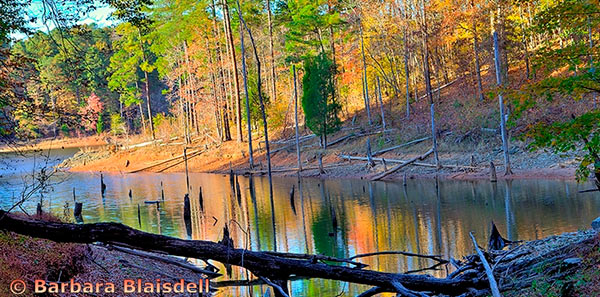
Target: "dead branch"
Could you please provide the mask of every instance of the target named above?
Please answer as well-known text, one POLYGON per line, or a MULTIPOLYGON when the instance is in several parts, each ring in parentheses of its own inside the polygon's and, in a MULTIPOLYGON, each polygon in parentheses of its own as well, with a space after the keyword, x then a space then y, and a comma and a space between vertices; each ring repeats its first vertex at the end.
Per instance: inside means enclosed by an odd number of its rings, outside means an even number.
POLYGON ((394 167, 389 170, 376 175, 371 178, 371 180, 379 180, 392 173, 410 164, 415 162, 415 161, 424 159, 433 152, 433 148, 424 154, 420 156, 418 156, 404 163, 398 165, 394 167))
MULTIPOLYGON (((448 164, 446 165, 441 165, 441 168, 458 169, 473 169, 471 170, 482 169, 486 167, 481 167, 466 165, 456 165, 448 164)), ((337 156, 343 159, 348 160, 366 161, 367 157, 358 156, 344 155, 339 155, 337 156)), ((438 167, 434 164, 430 163, 417 162, 413 162, 412 165, 416 166, 436 168, 438 167)), ((389 159, 385 158, 385 163, 386 162, 393 163, 398 163, 403 164, 408 162, 408 160, 393 159, 389 159)), ((384 162, 384 158, 372 158, 372 160, 376 162, 382 163, 384 162)))
POLYGON ((481 262, 482 262, 484 268, 488 279, 493 297, 501 297, 500 291, 499 290, 498 285, 494 277, 493 272, 483 253, 478 246, 477 242, 475 238, 472 233, 473 232, 469 232, 469 234, 472 240, 473 244, 481 262))
POLYGON ((431 138, 431 136, 427 136, 429 137, 425 137, 417 139, 398 145, 387 148, 377 151, 372 154, 374 156, 382 154, 396 149, 408 146, 422 142, 431 138))

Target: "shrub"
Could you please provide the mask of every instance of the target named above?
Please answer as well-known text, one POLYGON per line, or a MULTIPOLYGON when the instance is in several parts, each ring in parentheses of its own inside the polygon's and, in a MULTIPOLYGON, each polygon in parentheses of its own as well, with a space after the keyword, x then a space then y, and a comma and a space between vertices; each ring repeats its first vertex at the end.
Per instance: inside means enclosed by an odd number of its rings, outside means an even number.
POLYGON ((110 115, 110 128, 113 135, 120 135, 125 133, 126 131, 125 123, 119 113, 115 113, 110 115))
POLYGON ((101 112, 98 116, 97 122, 96 125, 96 130, 97 134, 101 134, 104 130, 104 122, 102 113, 101 112))

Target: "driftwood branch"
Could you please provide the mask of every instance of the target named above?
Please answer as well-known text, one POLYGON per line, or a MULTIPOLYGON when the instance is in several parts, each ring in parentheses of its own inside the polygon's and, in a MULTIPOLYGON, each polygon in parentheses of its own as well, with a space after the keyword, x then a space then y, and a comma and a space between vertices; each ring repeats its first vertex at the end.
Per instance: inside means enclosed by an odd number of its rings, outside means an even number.
MULTIPOLYGON (((481 167, 466 165, 459 165, 445 164, 440 166, 442 168, 457 169, 469 169, 471 170, 481 169, 485 168, 480 166, 481 167)), ((403 164, 408 162, 408 160, 376 158, 375 157, 371 159, 375 162, 383 163, 384 161, 387 163, 396 163, 403 164)), ((338 157, 346 160, 350 160, 365 161, 369 159, 367 157, 347 155, 338 155, 338 157)), ((418 162, 414 162, 410 165, 425 167, 437 168, 436 164, 428 163, 418 162)))
POLYGON ((349 258, 348 259, 348 260, 352 260, 360 258, 375 256, 382 255, 401 255, 413 257, 417 257, 429 259, 442 263, 448 263, 448 260, 443 259, 442 260, 441 255, 426 255, 413 253, 409 252, 399 251, 383 251, 379 252, 376 252, 361 254, 356 255, 349 258))
POLYGON ((431 136, 427 136, 429 137, 425 137, 417 139, 398 145, 376 151, 372 153, 372 156, 376 156, 393 150, 404 147, 419 143, 427 140, 431 138, 431 136))
POLYGON ((480 248, 479 248, 476 240, 471 231, 469 234, 471 238, 476 251, 482 263, 486 273, 490 286, 490 287, 493 297, 499 297, 503 296, 501 295, 499 290, 498 285, 494 277, 493 272, 483 253, 480 248))
POLYGON ((396 166, 392 168, 387 171, 383 172, 372 177, 371 180, 379 180, 396 171, 410 164, 415 162, 415 161, 424 159, 432 153, 433 153, 433 148, 429 150, 429 151, 422 155, 414 158, 396 166))
MULTIPOLYGON (((143 171, 157 166, 162 165, 175 160, 182 159, 183 161, 184 154, 182 154, 175 157, 160 161, 157 162, 150 165, 145 166, 141 168, 137 169, 127 172, 128 173, 135 173, 143 171)), ((188 151, 187 156, 188 159, 192 157, 203 152, 202 150, 198 150, 196 151, 189 152, 188 151)))
POLYGON ((275 290, 279 293, 279 295, 286 297, 290 297, 289 296, 284 290, 282 287, 274 283, 265 277, 259 276, 259 278, 269 285, 275 290))

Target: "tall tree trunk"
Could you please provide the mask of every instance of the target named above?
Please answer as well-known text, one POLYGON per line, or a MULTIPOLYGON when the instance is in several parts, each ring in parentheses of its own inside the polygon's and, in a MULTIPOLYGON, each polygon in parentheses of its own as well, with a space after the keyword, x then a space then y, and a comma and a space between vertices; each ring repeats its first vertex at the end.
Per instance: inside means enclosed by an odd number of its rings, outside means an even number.
MULTIPOLYGON (((594 46, 591 21, 590 17, 588 15, 587 20, 588 24, 589 46, 590 51, 589 58, 589 65, 592 70, 594 66, 593 63, 593 56, 591 52, 592 51, 594 46)), ((597 107, 597 96, 596 92, 592 92, 593 100, 593 106, 595 110, 597 107)))
MULTIPOLYGON (((405 25, 403 34, 404 52, 404 64, 405 76, 406 98, 406 118, 409 119, 410 117, 410 88, 409 90, 410 85, 409 81, 410 79, 409 64, 409 59, 408 40, 407 35, 408 25, 405 25)), ((404 7, 404 17, 405 21, 409 21, 408 20, 406 12, 406 7, 404 7)))
POLYGON ((365 55, 364 42, 363 31, 362 22, 360 25, 360 32, 361 48, 363 67, 363 89, 365 108, 367 114, 368 120, 368 124, 372 126, 372 122, 370 110, 369 95, 367 75, 367 67, 365 55))
MULTIPOLYGON (((503 98, 502 92, 498 93, 501 122, 501 133, 503 145, 505 169, 505 175, 511 175, 512 173, 509 156, 508 147, 508 138, 506 128, 503 98)), ((496 79, 498 87, 501 88, 503 84, 502 81, 501 69, 502 69, 501 65, 498 41, 498 35, 496 31, 493 34, 494 47, 494 51, 496 74, 496 79)))
POLYGON ((191 71, 189 55, 188 54, 187 43, 185 40, 183 43, 186 68, 187 75, 186 80, 188 87, 188 99, 186 102, 187 119, 188 119, 186 127, 187 131, 186 136, 186 142, 187 144, 191 143, 191 129, 194 125, 193 116, 193 109, 192 105, 194 100, 194 91, 192 71, 191 71))
MULTIPOLYGON (((247 31, 252 45, 257 66, 257 89, 262 117, 263 123, 263 128, 265 139, 265 144, 267 164, 268 168, 269 190, 269 194, 271 207, 271 211, 273 234, 277 234, 276 232, 275 217, 275 212, 273 192, 272 171, 270 151, 270 146, 268 134, 268 125, 266 116, 266 112, 264 102, 262 95, 261 66, 260 58, 259 58, 256 45, 251 31, 245 22, 242 16, 241 11, 241 7, 238 0, 237 1, 238 10, 240 22, 247 31)), ((277 251, 277 238, 278 237, 274 236, 274 251, 277 251)))
POLYGON ((296 146, 297 156, 298 172, 302 171, 301 153, 300 148, 299 141, 298 108, 298 100, 297 83, 296 70, 295 65, 292 65, 293 78, 294 98, 295 123, 295 134, 296 146))
POLYGON ((146 128, 145 118, 143 110, 141 103, 138 103, 139 110, 141 118, 142 126, 142 128, 145 134, 146 128))
MULTIPOLYGON (((253 154, 252 139, 252 131, 249 97, 247 73, 246 60, 244 41, 244 36, 243 31, 240 27, 239 33, 240 33, 241 58, 242 62, 242 71, 243 79, 245 94, 246 121, 247 121, 248 145, 249 155, 249 167, 251 170, 254 166, 253 154)), ((242 20, 241 11, 238 13, 240 21, 242 20)))
POLYGON ((269 38, 270 59, 271 83, 271 97, 274 103, 276 100, 277 93, 276 90, 276 80, 275 61, 274 52, 273 31, 272 18, 271 3, 270 5, 271 0, 266 0, 266 4, 268 16, 269 38))
POLYGON ((380 82, 378 75, 376 78, 377 84, 378 93, 380 109, 382 122, 382 135, 385 136, 386 126, 385 116, 384 112, 384 108, 382 98, 380 82))
POLYGON ((475 68, 477 80, 478 93, 479 101, 484 101, 484 97, 482 83, 481 73, 479 49, 478 38, 477 26, 475 14, 476 7, 473 0, 471 2, 471 7, 474 12, 474 16, 472 17, 473 35, 473 44, 475 60, 475 68))
MULTIPOLYGON (((525 32, 525 27, 521 25, 522 35, 522 44, 525 56, 526 72, 526 78, 530 80, 530 61, 528 44, 527 39, 525 32)), ((519 14, 521 19, 523 20, 524 16, 523 15, 522 7, 520 5, 519 7, 519 14)))
POLYGON ((214 64, 213 55, 209 44, 208 37, 206 37, 206 47, 209 51, 208 57, 211 70, 210 72, 210 76, 212 87, 212 92, 215 108, 215 120, 217 132, 217 135, 219 135, 219 139, 221 139, 220 120, 218 114, 219 104, 219 100, 217 92, 219 89, 217 85, 216 76, 215 72, 217 67, 214 64))
POLYGON ((437 133, 435 123, 435 111, 432 91, 431 86, 431 82, 429 66, 428 34, 427 29, 427 19, 425 13, 424 0, 421 1, 422 19, 422 27, 423 29, 422 34, 423 40, 424 62, 423 60, 424 68, 424 78, 426 86, 426 91, 430 106, 431 128, 434 155, 436 167, 439 169, 440 167, 437 144, 437 133))
MULTIPOLYGON (((337 63, 336 53, 335 42, 335 37, 333 28, 332 24, 328 26, 330 36, 331 52, 332 56, 332 60, 334 67, 335 72, 334 73, 334 90, 333 95, 334 101, 338 93, 338 89, 337 72, 338 74, 337 63)), ((328 12, 332 12, 332 9, 330 1, 328 1, 328 12)))
MULTIPOLYGON (((142 71, 144 72, 145 82, 145 87, 147 103, 148 117, 149 125, 153 141, 155 139, 155 135, 153 123, 152 118, 151 101, 149 84, 150 84, 149 80, 149 76, 147 71, 142 71)), ((138 28, 138 34, 140 47, 143 57, 143 63, 147 62, 147 58, 141 37, 141 32, 138 28)))
POLYGON ((243 138, 241 124, 240 94, 238 76, 237 67, 237 63, 234 44, 230 19, 229 9, 226 0, 222 0, 222 3, 224 11, 224 19, 226 24, 227 32, 227 42, 229 42, 230 52, 230 59, 233 76, 234 84, 234 95, 236 110, 237 138, 237 142, 242 142, 243 138))
POLYGON ((152 117, 151 102, 149 85, 149 81, 148 72, 144 71, 145 78, 145 82, 146 98, 148 115, 149 119, 148 118, 149 125, 153 141, 155 138, 154 126, 153 124, 152 117))

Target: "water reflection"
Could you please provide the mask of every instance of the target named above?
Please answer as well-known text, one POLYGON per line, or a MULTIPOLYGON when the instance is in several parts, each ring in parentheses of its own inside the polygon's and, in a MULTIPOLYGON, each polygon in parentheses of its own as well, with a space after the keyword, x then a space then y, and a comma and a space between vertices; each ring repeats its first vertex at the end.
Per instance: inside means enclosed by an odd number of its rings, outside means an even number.
MULTIPOLYGON (((480 242, 485 242, 490 230, 490 221, 494 221, 501 232, 510 240, 528 240, 587 227, 598 214, 600 196, 594 193, 578 194, 577 190, 587 188, 570 181, 527 180, 492 183, 480 181, 409 180, 407 186, 397 183, 354 180, 328 180, 292 178, 275 178, 273 182, 273 195, 271 200, 268 179, 261 177, 239 177, 233 188, 225 175, 190 174, 190 190, 186 191, 186 179, 184 174, 103 174, 107 187, 105 195, 101 195, 99 173, 74 173, 64 182, 56 185, 44 195, 43 208, 61 214, 66 203, 73 207, 73 187, 78 201, 83 203, 83 218, 85 222, 115 221, 150 232, 183 238, 219 241, 227 224, 235 246, 259 250, 273 250, 303 253, 315 253, 341 257, 377 251, 402 250, 417 253, 441 254, 445 257, 459 257, 471 252, 472 247, 468 237, 469 231, 473 231, 480 242), (190 201, 190 224, 186 227, 183 211, 184 195, 189 192, 190 201), (149 204, 144 202, 158 200, 163 201, 165 202, 149 204), (291 188, 295 187, 294 196, 290 197, 291 188), (233 193, 238 187, 239 182, 239 196, 233 193)), ((292 293, 308 296, 338 295, 342 290, 351 295, 360 292, 365 287, 324 280, 300 281, 291 282, 292 293)), ((401 256, 388 255, 361 259, 373 269, 394 272, 404 272, 434 265, 431 260, 408 258, 401 256)), ((12 193, 20 190, 20 174, 4 174, 0 184, 0 207, 6 208, 13 203, 12 193)), ((225 295, 262 296, 267 287, 256 286, 224 289, 225 295)), ((233 267, 230 279, 249 279, 250 275, 244 270, 233 267)), ((31 212, 35 211, 37 200, 25 203, 24 208, 31 212)), ((439 276, 445 276, 445 270, 430 272, 439 276)))

